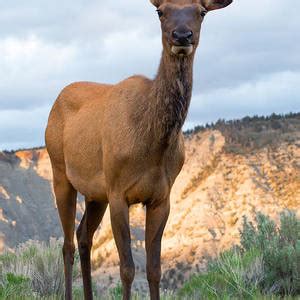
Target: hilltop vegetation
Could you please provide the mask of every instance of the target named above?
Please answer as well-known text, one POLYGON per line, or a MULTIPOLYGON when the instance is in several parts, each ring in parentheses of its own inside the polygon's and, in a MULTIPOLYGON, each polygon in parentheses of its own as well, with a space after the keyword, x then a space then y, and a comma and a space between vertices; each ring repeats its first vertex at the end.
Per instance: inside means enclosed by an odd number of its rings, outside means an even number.
POLYGON ((291 114, 281 115, 273 114, 269 116, 261 116, 245 117, 241 119, 227 121, 223 119, 218 120, 216 123, 207 124, 204 126, 197 126, 193 129, 185 132, 186 136, 189 136, 209 129, 214 130, 219 130, 224 135, 226 142, 225 150, 228 152, 239 153, 243 153, 248 152, 266 147, 277 147, 281 142, 286 142, 290 144, 297 141, 300 136, 300 113, 289 113, 291 114))

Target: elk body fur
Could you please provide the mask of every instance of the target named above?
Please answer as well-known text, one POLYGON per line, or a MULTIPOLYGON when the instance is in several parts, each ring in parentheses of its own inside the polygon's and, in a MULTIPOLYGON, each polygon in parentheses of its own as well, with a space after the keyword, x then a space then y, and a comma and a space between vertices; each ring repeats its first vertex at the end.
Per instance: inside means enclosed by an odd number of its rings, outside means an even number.
POLYGON ((147 273, 151 299, 159 299, 159 285, 161 273, 160 255, 162 234, 169 214, 170 204, 169 199, 171 188, 184 162, 184 144, 181 129, 186 118, 192 92, 193 61, 199 38, 201 22, 194 24, 188 9, 208 10, 210 5, 227 6, 232 1, 187 1, 151 1, 156 7, 169 13, 175 10, 188 10, 179 18, 171 18, 166 26, 161 16, 163 36, 163 51, 159 70, 155 79, 151 80, 141 76, 133 76, 115 85, 108 85, 86 82, 75 83, 68 86, 61 92, 51 111, 46 132, 46 145, 50 156, 53 172, 53 182, 57 205, 65 237, 63 248, 66 289, 66 299, 72 299, 72 268, 74 256, 74 235, 77 191, 85 196, 86 210, 77 232, 77 237, 83 278, 85 299, 92 299, 90 253, 94 234, 109 204, 112 228, 120 259, 120 273, 123 286, 123 299, 129 299, 131 287, 135 271, 130 247, 129 206, 136 203, 143 203, 146 207, 146 231, 147 273), (170 36, 165 33, 174 32, 178 26, 183 24, 195 35, 186 46, 183 41, 170 36), (173 47, 180 51, 192 46, 192 51, 174 54, 173 47))

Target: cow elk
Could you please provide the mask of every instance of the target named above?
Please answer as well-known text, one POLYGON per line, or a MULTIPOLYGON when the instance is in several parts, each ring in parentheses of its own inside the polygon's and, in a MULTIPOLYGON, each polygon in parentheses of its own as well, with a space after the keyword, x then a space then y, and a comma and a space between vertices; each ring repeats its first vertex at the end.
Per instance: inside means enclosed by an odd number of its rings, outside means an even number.
POLYGON ((74 259, 74 235, 77 192, 85 196, 86 209, 77 231, 77 236, 82 272, 85 299, 92 299, 91 268, 90 254, 92 245, 93 236, 109 204, 112 229, 120 260, 120 272, 123 288, 123 299, 130 299, 131 287, 136 272, 131 251, 131 243, 129 223, 129 206, 136 203, 143 203, 146 208, 146 226, 145 241, 147 257, 146 267, 151 299, 159 299, 159 286, 161 274, 161 240, 170 209, 170 190, 184 163, 184 143, 181 129, 186 118, 192 92, 193 68, 194 56, 199 42, 201 25, 206 13, 229 5, 233 0, 150 0, 157 10, 161 25, 163 50, 158 72, 154 80, 141 76, 133 76, 115 85, 86 82, 73 83, 62 90, 50 113, 46 134, 46 143, 53 170, 53 182, 58 210, 64 234, 63 252, 65 279, 65 299, 72 299, 72 267, 74 259))

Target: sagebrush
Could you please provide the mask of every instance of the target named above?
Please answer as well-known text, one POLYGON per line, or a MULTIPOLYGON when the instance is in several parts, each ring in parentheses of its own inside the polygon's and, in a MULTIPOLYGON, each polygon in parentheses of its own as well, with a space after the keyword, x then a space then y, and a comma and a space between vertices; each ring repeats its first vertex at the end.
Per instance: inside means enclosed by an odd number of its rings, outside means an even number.
POLYGON ((244 216, 243 226, 240 232, 241 245, 234 247, 230 250, 223 253, 217 258, 210 261, 208 265, 206 273, 194 275, 184 286, 180 292, 181 296, 194 295, 198 295, 198 299, 267 299, 267 297, 300 297, 300 219, 296 217, 295 213, 287 211, 280 214, 280 225, 278 226, 268 217, 260 213, 256 214, 255 225, 244 216))

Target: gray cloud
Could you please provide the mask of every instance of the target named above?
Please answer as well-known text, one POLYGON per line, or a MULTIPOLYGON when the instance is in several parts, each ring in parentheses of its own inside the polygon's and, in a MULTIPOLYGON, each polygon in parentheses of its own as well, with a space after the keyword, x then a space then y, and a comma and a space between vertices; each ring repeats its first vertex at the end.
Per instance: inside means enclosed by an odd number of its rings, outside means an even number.
POLYGON ((193 101, 191 106, 188 126, 194 126, 200 123, 207 123, 221 119, 231 119, 240 118, 250 114, 255 115, 270 114, 271 112, 280 113, 287 113, 300 110, 299 103, 300 86, 299 84, 300 72, 282 72, 273 74, 266 76, 262 76, 254 80, 243 83, 234 87, 217 89, 203 93, 197 94, 193 97, 193 101))
POLYGON ((49 112, 50 112, 50 107, 45 106, 30 110, 0 110, 0 145, 1 149, 17 149, 26 147, 39 146, 43 144, 44 136, 44 131, 49 112))
MULTIPOLYGON (((101 1, 62 1, 54 0, 50 2, 32 0, 26 1, 17 1, 2 3, 0 22, 0 149, 39 145, 43 143, 43 134, 48 112, 57 95, 64 85, 74 81, 85 80, 104 82, 116 82, 134 74, 144 74, 153 78, 158 65, 161 49, 159 21, 155 14, 155 10, 148 0, 101 1)), ((208 14, 202 28, 201 41, 195 64, 194 95, 188 121, 186 126, 213 121, 220 117, 233 118, 254 114, 268 114, 274 112, 300 111, 299 93, 300 79, 300 45, 297 41, 300 20, 298 15, 300 3, 289 0, 283 2, 267 0, 255 0, 253 1, 236 1, 228 8, 208 14)))

